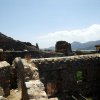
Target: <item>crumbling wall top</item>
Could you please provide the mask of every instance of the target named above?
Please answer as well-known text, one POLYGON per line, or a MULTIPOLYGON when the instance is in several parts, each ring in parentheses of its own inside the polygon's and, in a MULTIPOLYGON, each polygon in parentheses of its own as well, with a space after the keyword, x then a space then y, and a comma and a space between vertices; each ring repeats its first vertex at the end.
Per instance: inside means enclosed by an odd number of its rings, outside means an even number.
POLYGON ((46 58, 32 59, 31 60, 31 61, 36 62, 51 62, 62 61, 66 61, 70 60, 75 61, 75 60, 84 59, 86 60, 92 58, 100 57, 100 54, 89 54, 87 55, 82 55, 70 56, 62 57, 58 57, 46 58))
POLYGON ((10 65, 9 63, 5 61, 1 61, 0 64, 0 68, 7 67, 11 66, 10 65))

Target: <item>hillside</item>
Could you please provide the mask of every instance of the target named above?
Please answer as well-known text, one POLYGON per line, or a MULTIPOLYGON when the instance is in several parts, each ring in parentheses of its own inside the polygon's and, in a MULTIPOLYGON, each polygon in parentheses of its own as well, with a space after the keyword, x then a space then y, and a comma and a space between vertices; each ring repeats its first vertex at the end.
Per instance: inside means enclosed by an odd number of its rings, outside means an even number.
POLYGON ((14 39, 5 35, 0 32, 0 49, 3 49, 4 51, 7 50, 13 50, 18 51, 29 50, 29 51, 33 50, 37 50, 37 48, 35 46, 28 42, 22 42, 18 40, 14 40, 14 39))

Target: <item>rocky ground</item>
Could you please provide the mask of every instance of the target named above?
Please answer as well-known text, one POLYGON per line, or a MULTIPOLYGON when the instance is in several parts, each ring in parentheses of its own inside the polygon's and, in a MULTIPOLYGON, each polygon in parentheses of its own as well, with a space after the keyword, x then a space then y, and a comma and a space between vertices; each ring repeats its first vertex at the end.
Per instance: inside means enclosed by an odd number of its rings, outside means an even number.
POLYGON ((7 98, 9 100, 21 100, 21 91, 19 91, 16 89, 17 90, 12 90, 11 89, 10 94, 7 98))
MULTIPOLYGON (((1 100, 21 100, 21 91, 19 91, 16 89, 17 90, 12 90, 11 89, 10 94, 7 98, 8 99, 0 99, 1 100)), ((58 98, 49 98, 51 99, 45 98, 36 98, 38 99, 34 98, 36 99, 30 99, 33 100, 58 100, 58 98)), ((39 92, 35 93, 35 95, 40 95, 41 93, 37 93, 39 92)), ((43 94, 45 95, 45 93, 42 93, 43 94)), ((34 91, 34 90, 33 89, 33 91, 34 91)), ((31 91, 31 93, 32 93, 32 92, 31 91)))

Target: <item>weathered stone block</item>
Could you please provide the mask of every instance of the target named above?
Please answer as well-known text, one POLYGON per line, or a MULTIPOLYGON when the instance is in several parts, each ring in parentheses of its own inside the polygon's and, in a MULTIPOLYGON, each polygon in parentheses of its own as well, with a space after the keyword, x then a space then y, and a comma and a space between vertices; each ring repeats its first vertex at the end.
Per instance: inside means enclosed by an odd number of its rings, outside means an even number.
POLYGON ((8 96, 10 93, 10 64, 5 61, 1 61, 0 64, 0 86, 3 88, 4 92, 5 95, 3 96, 8 96))

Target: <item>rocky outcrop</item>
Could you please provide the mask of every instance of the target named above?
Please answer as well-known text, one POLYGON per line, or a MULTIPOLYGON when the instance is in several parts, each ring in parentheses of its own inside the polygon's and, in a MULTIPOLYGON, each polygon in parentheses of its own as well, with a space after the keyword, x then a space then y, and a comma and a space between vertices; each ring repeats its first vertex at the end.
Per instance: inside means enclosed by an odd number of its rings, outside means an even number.
POLYGON ((28 42, 23 42, 16 40, 15 40, 12 38, 5 35, 0 32, 0 48, 4 50, 4 51, 8 50, 13 51, 20 51, 29 50, 27 51, 37 50, 37 48, 35 46, 28 42))
POLYGON ((72 54, 71 45, 71 44, 65 41, 58 41, 57 43, 56 41, 55 50, 57 52, 59 52, 63 53, 67 56, 72 54))

